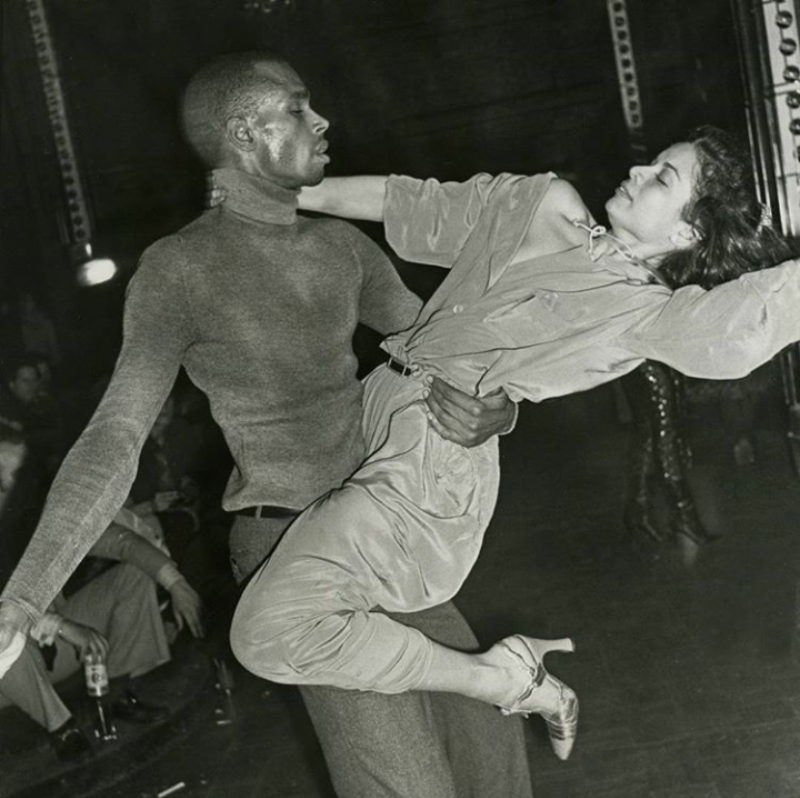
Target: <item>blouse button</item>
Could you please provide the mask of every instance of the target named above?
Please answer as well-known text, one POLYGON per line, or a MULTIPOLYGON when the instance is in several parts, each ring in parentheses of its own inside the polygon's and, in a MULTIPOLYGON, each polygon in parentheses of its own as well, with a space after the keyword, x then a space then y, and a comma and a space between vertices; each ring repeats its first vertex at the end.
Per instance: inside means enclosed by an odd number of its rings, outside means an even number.
POLYGON ((463 305, 459 304, 458 304, 453 307, 453 313, 457 314, 462 313, 464 309, 463 305))

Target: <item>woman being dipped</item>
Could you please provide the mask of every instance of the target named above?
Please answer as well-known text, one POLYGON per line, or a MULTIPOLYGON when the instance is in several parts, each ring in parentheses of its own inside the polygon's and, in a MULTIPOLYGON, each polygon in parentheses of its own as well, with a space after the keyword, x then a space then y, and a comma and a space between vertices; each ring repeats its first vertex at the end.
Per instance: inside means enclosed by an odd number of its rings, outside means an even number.
POLYGON ((628 373, 646 359, 656 359, 693 376, 728 378, 745 374, 800 336, 800 281, 795 263, 727 283, 710 292, 702 288, 778 262, 787 255, 778 237, 760 224, 761 212, 749 182, 750 166, 722 132, 707 128, 691 139, 668 148, 650 166, 636 166, 606 204, 611 230, 598 226, 574 188, 553 176, 479 175, 460 185, 400 177, 331 179, 301 197, 306 207, 356 218, 383 220, 388 241, 402 258, 451 269, 412 327, 384 342, 391 361, 372 372, 365 382, 363 423, 370 456, 343 486, 309 507, 294 523, 273 555, 249 584, 238 606, 230 636, 235 654, 250 671, 274 681, 393 693, 416 689, 455 692, 500 706, 506 712, 539 713, 546 719, 555 753, 567 758, 576 734, 578 703, 573 691, 545 671, 542 660, 547 650, 572 650, 571 640, 541 641, 519 635, 501 641, 483 654, 467 654, 445 648, 378 611, 412 612, 444 602, 457 592, 474 563, 494 507, 499 477, 496 439, 468 451, 439 436, 422 403, 432 374, 480 395, 502 386, 514 400, 538 401, 587 389, 628 373))

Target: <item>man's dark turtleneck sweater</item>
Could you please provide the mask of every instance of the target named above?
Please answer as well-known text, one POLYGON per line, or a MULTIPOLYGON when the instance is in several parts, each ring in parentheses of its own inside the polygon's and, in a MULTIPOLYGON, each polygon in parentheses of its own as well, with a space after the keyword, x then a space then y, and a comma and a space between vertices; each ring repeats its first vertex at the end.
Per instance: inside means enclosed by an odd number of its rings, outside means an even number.
POLYGON ((344 480, 362 460, 361 387, 356 378, 357 362, 352 350, 352 336, 359 321, 385 334, 406 328, 415 318, 422 303, 404 287, 383 251, 351 225, 335 219, 309 219, 297 215, 297 193, 237 170, 215 170, 215 183, 227 191, 226 201, 177 232, 147 249, 127 291, 123 345, 113 379, 96 414, 66 460, 54 484, 29 554, 3 593, 35 613, 44 611, 66 578, 110 522, 129 492, 142 446, 181 366, 209 397, 212 413, 224 432, 236 465, 222 502, 229 511, 266 503, 300 509, 344 480))

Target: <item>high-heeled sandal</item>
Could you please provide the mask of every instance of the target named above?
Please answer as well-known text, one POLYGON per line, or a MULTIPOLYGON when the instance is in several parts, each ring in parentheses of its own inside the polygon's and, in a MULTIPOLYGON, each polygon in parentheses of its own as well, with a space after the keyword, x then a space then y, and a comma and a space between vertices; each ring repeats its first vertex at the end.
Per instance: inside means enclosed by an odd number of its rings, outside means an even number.
POLYGON ((576 738, 578 721, 578 700, 574 691, 549 673, 544 666, 544 656, 551 651, 573 652, 575 648, 571 639, 541 640, 515 635, 501 641, 498 645, 507 656, 513 659, 520 668, 526 671, 530 679, 529 685, 511 706, 499 707, 503 715, 521 714, 526 717, 533 713, 542 715, 546 722, 550 741, 553 751, 559 759, 565 760, 569 757, 576 738), (557 699, 548 706, 544 701, 539 689, 546 682, 557 688, 557 699))

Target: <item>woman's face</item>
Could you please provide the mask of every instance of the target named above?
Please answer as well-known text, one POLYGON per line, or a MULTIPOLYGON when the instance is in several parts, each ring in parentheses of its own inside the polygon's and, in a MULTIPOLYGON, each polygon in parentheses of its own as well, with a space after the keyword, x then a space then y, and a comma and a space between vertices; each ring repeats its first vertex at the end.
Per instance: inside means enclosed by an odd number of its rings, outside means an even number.
POLYGON ((645 259, 664 255, 674 250, 690 246, 694 241, 694 230, 682 217, 683 210, 692 196, 699 164, 695 148, 692 144, 684 142, 672 146, 657 156, 650 165, 633 167, 628 178, 616 190, 605 206, 614 235, 627 243, 638 257, 645 259))

